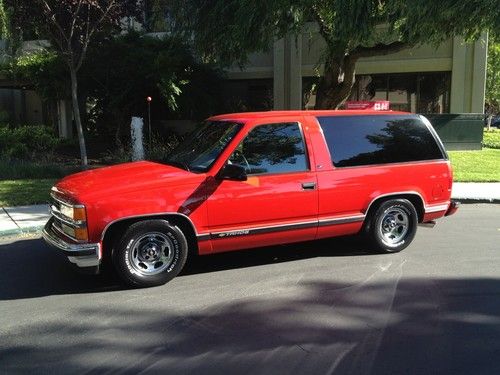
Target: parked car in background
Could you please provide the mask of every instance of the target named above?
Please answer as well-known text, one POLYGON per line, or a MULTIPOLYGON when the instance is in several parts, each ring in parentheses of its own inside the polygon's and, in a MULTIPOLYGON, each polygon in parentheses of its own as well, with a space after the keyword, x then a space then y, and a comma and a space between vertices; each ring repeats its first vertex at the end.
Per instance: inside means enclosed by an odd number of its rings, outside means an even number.
POLYGON ((273 112, 229 114, 210 118, 179 146, 168 159, 161 162, 142 161, 78 173, 62 179, 52 189, 52 216, 42 233, 46 241, 61 250, 79 267, 95 270, 105 261, 112 263, 123 280, 132 286, 151 286, 166 283, 178 274, 191 254, 208 254, 345 235, 361 234, 368 238, 370 250, 383 253, 398 253, 412 242, 419 223, 434 224, 435 220, 455 212, 458 205, 451 201, 452 171, 446 152, 431 124, 420 115, 388 111, 282 111, 273 112))
MULTIPOLYGON (((500 128, 500 116, 493 116, 491 120, 491 122, 490 126, 493 127, 500 128)), ((485 126, 489 125, 488 124, 488 120, 489 116, 487 115, 486 114, 485 121, 485 126)))

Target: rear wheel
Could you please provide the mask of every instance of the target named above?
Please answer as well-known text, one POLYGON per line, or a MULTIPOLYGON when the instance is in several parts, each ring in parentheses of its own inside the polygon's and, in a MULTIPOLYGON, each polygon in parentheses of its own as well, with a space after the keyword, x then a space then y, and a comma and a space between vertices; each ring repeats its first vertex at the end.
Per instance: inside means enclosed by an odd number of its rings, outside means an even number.
POLYGON ((376 252, 383 253, 395 253, 400 251, 407 247, 415 237, 418 221, 418 215, 416 210, 412 203, 406 199, 392 199, 381 203, 369 217, 365 232, 371 244, 376 252))
POLYGON ((113 249, 113 263, 118 274, 123 281, 129 285, 139 287, 147 287, 165 284, 179 274, 186 263, 188 247, 186 238, 179 228, 165 220, 150 220, 139 222, 131 225, 113 249))

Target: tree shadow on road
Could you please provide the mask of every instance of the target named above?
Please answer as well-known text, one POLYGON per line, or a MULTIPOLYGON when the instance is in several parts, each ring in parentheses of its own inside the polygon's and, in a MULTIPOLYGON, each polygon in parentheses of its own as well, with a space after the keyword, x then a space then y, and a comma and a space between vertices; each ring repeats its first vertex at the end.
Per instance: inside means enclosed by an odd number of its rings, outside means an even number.
POLYGON ((425 374, 500 374, 500 318, 500 279, 436 279, 418 278, 398 280, 398 268, 379 272, 368 282, 354 284, 326 281, 311 281, 290 285, 279 293, 257 296, 181 311, 158 304, 142 305, 140 299, 121 306, 116 304, 100 308, 94 305, 73 310, 71 320, 62 322, 51 318, 26 326, 4 337, 0 345, 0 372, 60 372, 95 373, 112 372, 135 373, 141 372, 187 374, 425 374))

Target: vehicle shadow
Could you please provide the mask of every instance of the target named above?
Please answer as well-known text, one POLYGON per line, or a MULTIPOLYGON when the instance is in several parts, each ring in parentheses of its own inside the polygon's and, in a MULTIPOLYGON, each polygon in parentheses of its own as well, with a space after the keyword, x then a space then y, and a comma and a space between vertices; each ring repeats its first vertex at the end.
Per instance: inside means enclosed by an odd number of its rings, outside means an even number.
MULTIPOLYGON (((0 300, 10 300, 39 297, 49 295, 105 292, 126 289, 111 269, 107 269, 100 275, 89 275, 81 274, 76 267, 69 263, 64 255, 46 245, 42 239, 28 239, 0 245, 0 300)), ((224 270, 251 267, 273 263, 288 262, 316 257, 368 255, 369 253, 358 239, 349 237, 324 240, 240 251, 213 255, 191 257, 179 277, 224 270)))
POLYGON ((181 275, 186 275, 240 268, 252 267, 267 264, 287 262, 298 260, 320 257, 345 256, 364 256, 373 255, 368 246, 356 236, 346 236, 314 241, 258 248, 217 254, 206 256, 196 256, 187 264, 181 275))
POLYGON ((43 240, 38 238, 17 241, 12 243, 0 245, 0 300, 9 300, 38 297, 50 295, 80 293, 99 292, 114 290, 122 288, 116 278, 112 274, 102 275, 87 275, 79 273, 75 266, 69 263, 66 257, 45 244, 43 240))

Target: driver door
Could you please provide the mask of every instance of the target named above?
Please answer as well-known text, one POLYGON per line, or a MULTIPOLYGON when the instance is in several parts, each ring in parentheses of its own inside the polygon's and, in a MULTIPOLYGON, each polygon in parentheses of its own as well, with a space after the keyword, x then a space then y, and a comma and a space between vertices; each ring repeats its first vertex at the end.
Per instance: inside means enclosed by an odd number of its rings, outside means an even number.
POLYGON ((223 180, 207 201, 208 219, 214 252, 272 245, 314 239, 317 231, 318 198, 316 174, 310 170, 308 152, 301 126, 298 122, 259 124, 252 128, 230 157, 227 163, 240 165, 246 169, 247 181, 223 180))

